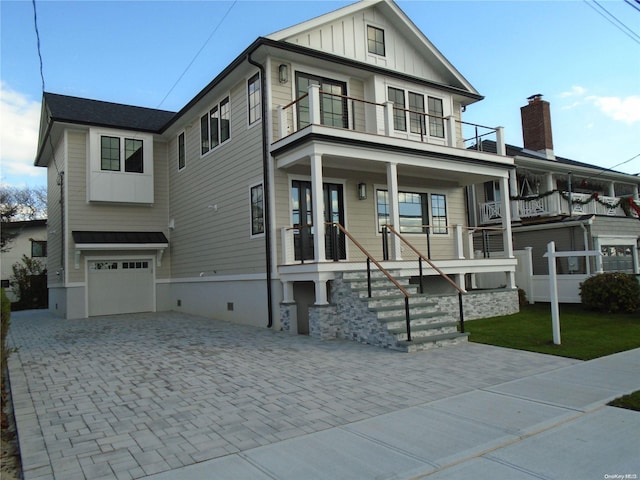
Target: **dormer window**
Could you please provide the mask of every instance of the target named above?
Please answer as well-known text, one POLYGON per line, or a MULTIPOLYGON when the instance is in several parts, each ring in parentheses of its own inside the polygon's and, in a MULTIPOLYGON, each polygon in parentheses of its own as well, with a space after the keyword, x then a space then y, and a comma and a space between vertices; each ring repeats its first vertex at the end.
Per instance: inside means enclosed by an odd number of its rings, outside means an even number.
POLYGON ((385 56, 385 45, 384 30, 379 28, 368 25, 367 28, 367 38, 368 52, 377 55, 381 56, 385 56))
POLYGON ((144 169, 143 164, 143 140, 108 136, 101 136, 101 170, 106 171, 121 172, 121 158, 124 158, 124 171, 130 173, 143 173, 144 169), (124 150, 120 149, 124 145, 124 150))

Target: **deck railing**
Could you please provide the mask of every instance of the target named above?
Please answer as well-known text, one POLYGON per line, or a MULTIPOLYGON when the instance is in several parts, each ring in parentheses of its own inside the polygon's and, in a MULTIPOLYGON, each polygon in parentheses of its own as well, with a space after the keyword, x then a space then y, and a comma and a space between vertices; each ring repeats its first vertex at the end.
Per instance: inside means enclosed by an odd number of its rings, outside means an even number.
POLYGON ((308 92, 286 105, 278 107, 279 131, 276 140, 282 139, 310 125, 321 125, 365 133, 388 136, 464 149, 472 148, 483 151, 483 140, 489 139, 495 141, 495 154, 505 155, 504 135, 502 127, 493 128, 461 121, 452 115, 444 117, 416 110, 395 107, 393 102, 378 103, 343 95, 322 91, 318 85, 311 85, 308 92))

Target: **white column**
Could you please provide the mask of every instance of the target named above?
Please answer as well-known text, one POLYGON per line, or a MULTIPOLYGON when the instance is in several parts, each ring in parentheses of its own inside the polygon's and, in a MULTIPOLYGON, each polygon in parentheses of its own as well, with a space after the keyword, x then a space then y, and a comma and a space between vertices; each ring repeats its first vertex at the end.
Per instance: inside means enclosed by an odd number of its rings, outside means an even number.
POLYGON ((614 182, 609 182, 608 187, 608 194, 606 194, 610 197, 615 197, 615 186, 614 182))
POLYGON ((294 303, 293 282, 286 281, 282 281, 283 289, 283 303, 294 303))
POLYGON ((313 218, 312 216, 314 236, 314 262, 322 262, 326 261, 325 244, 325 238, 324 233, 325 229, 324 222, 324 208, 323 203, 324 199, 323 190, 322 156, 316 152, 311 155, 311 178, 312 200, 313 218))
MULTIPOLYGON (((395 230, 400 234, 400 222, 398 198, 398 194, 397 165, 394 163, 387 163, 387 186, 389 206, 389 219, 395 230)), ((396 260, 402 260, 401 255, 401 242, 397 235, 391 235, 391 259, 396 260)))
POLYGON ((506 150, 504 132, 504 127, 497 127, 496 130, 496 146, 497 154, 503 156, 507 155, 506 154, 506 150))
MULTIPOLYGON (((507 194, 503 194, 501 200, 503 235, 503 241, 504 251, 506 258, 513 258, 513 245, 511 231, 511 225, 510 202, 507 194)), ((504 177, 500 179, 500 190, 505 193, 509 191, 508 184, 508 179, 504 177)))
POLYGON ((385 136, 391 136, 394 129, 393 128, 394 123, 393 120, 393 102, 388 101, 384 103, 384 132, 385 136))
POLYGON ((463 232, 462 225, 456 223, 455 228, 455 251, 457 259, 465 259, 464 253, 463 238, 463 232))
POLYGON ((277 109, 279 122, 279 139, 280 139, 284 138, 287 134, 286 121, 286 117, 284 109, 283 110, 282 105, 278 105, 277 109))
POLYGON ((320 103, 320 86, 316 84, 311 84, 308 89, 310 124, 321 124, 320 103))
POLYGON ((639 189, 637 184, 633 186, 633 197, 635 200, 639 200, 640 199, 639 194, 639 189))
MULTIPOLYGON (((451 147, 457 147, 456 128, 455 129, 456 124, 456 120, 454 116, 448 116, 445 120, 446 125, 447 141, 447 145, 451 147)), ((427 126, 427 132, 428 130, 428 124, 427 126)))
MULTIPOLYGON (((507 192, 503 192, 503 195, 507 195, 510 199, 511 196, 518 197, 519 193, 517 181, 516 169, 509 170, 509 189, 507 192)), ((518 204, 519 200, 513 200, 515 201, 508 200, 511 202, 512 212, 512 220, 520 220, 519 213, 518 204)))
POLYGON ((314 280, 315 290, 315 305, 328 305, 327 292, 327 284, 326 280, 314 280))

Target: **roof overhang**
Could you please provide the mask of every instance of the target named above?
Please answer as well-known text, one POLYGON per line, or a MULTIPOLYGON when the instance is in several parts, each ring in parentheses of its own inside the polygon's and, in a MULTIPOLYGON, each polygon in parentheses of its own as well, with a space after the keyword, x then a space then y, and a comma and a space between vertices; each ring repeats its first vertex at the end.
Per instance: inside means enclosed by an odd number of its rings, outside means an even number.
POLYGON ((75 269, 79 268, 80 255, 84 251, 141 251, 156 250, 157 266, 161 266, 161 260, 165 249, 168 248, 169 242, 163 232, 145 232, 97 231, 73 231, 72 234, 75 245, 75 269))

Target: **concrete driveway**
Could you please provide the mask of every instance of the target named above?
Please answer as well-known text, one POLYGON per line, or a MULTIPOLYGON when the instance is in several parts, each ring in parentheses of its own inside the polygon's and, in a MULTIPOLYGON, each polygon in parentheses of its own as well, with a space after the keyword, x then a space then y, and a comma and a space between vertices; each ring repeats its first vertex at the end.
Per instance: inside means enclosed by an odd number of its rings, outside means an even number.
MULTIPOLYGON (((573 369, 592 363, 475 344, 467 344, 410 355, 344 341, 322 341, 259 328, 243 326, 173 312, 62 320, 40 311, 13 314, 10 337, 18 351, 10 357, 9 366, 25 479, 130 479, 151 476, 158 480, 177 478, 406 478, 464 467, 463 461, 482 461, 480 471, 493 461, 494 468, 506 468, 507 461, 481 456, 491 451, 496 455, 520 440, 575 419, 602 406, 607 399, 640 386, 635 368, 640 365, 640 350, 632 357, 621 357, 629 375, 610 380, 616 386, 577 385, 565 393, 555 387, 575 383, 573 369), (545 398, 545 390, 559 398, 545 398)), ((613 378, 600 365, 601 378, 613 378)), ((591 383, 604 380, 585 374, 591 383)))

